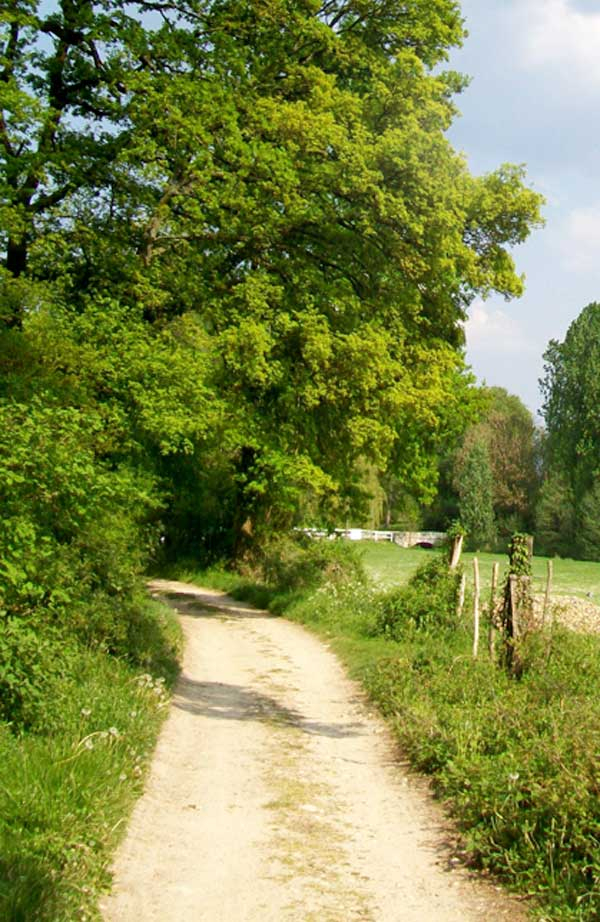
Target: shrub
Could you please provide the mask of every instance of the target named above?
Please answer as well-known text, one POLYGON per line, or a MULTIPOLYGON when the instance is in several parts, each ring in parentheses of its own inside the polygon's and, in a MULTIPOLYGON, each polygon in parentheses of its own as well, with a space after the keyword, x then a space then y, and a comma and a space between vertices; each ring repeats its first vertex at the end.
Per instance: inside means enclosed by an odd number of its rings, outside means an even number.
POLYGON ((382 599, 378 622, 378 631, 396 640, 408 630, 424 631, 456 628, 458 624, 456 609, 458 591, 461 575, 460 570, 450 570, 444 558, 437 557, 419 568, 407 585, 392 590, 382 599))
POLYGON ((144 519, 156 505, 151 479, 126 466, 106 462, 97 456, 103 426, 99 418, 72 408, 46 405, 40 397, 27 404, 0 400, 0 501, 3 512, 0 522, 0 714, 16 730, 37 726, 36 706, 46 708, 53 677, 66 674, 72 661, 70 651, 77 645, 97 648, 129 659, 133 663, 146 665, 147 654, 139 647, 140 628, 147 620, 147 602, 139 587, 147 535, 144 519))
POLYGON ((74 668, 75 647, 57 628, 41 627, 38 619, 7 618, 5 614, 0 620, 0 720, 12 724, 15 729, 29 729, 38 730, 47 725, 50 710, 56 699, 54 692, 57 683, 74 668))
POLYGON ((347 581, 364 582, 365 573, 358 551, 351 545, 342 541, 315 540, 302 534, 298 534, 284 539, 279 539, 266 547, 260 565, 261 571, 266 584, 279 592, 295 592, 313 589, 326 582, 335 585, 342 585, 347 581))

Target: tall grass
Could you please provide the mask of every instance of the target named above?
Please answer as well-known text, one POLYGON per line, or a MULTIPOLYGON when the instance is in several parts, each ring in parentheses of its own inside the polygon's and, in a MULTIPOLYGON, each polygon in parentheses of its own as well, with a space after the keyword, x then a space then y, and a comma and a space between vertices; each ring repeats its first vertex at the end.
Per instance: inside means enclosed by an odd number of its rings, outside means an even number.
POLYGON ((4 922, 73 922, 99 919, 98 896, 109 884, 108 865, 134 799, 139 795, 155 739, 168 701, 167 689, 175 676, 179 631, 169 610, 150 602, 156 631, 145 640, 152 674, 97 650, 79 650, 75 667, 63 681, 53 684, 54 701, 46 710, 46 725, 34 732, 13 732, 8 724, 0 724, 0 919, 4 922))

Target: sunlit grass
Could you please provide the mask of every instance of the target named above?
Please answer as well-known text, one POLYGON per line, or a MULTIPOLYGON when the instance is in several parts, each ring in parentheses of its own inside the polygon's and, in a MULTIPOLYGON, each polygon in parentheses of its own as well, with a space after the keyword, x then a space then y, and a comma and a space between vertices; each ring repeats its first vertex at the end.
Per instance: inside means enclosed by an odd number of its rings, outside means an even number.
MULTIPOLYGON (((401 548, 388 542, 358 542, 364 565, 372 581, 381 588, 388 588, 406 583, 415 570, 434 555, 444 553, 441 549, 401 548)), ((568 559, 552 558, 553 571, 552 594, 556 596, 572 596, 587 597, 600 604, 600 562, 577 561, 568 559)), ((462 560, 468 572, 471 572, 473 557, 478 556, 483 591, 490 587, 493 563, 498 562, 501 576, 507 570, 508 555, 485 553, 474 554, 470 552, 463 554, 462 560)), ((549 558, 533 556, 533 590, 540 593, 545 590, 549 558)))
POLYGON ((164 621, 160 637, 170 637, 161 647, 158 634, 149 650, 165 677, 149 675, 99 651, 81 651, 76 673, 54 688, 56 698, 42 732, 14 734, 7 724, 0 724, 0 919, 4 922, 89 922, 100 919, 97 901, 110 882, 108 869, 113 850, 124 831, 130 808, 140 792, 168 699, 166 688, 175 675, 175 665, 169 652, 180 636, 171 611, 153 603, 154 613, 164 621))

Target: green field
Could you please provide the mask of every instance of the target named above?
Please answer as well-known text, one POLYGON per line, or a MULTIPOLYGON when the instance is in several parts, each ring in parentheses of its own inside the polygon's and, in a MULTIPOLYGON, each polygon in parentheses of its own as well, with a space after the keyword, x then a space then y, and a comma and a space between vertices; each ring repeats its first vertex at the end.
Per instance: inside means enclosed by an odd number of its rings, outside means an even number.
MULTIPOLYGON (((377 586, 387 588, 406 582, 417 567, 443 551, 418 548, 404 549, 387 542, 364 541, 359 544, 367 572, 377 586)), ((576 596, 590 599, 600 605, 600 562, 576 561, 568 559, 553 558, 553 596, 576 596)), ((472 561, 475 556, 479 558, 482 586, 484 590, 490 583, 493 563, 497 561, 500 565, 500 576, 506 570, 508 559, 506 555, 486 553, 465 553, 462 559, 469 573, 472 568, 472 561)), ((548 557, 533 557, 533 580, 535 593, 545 591, 548 557)))

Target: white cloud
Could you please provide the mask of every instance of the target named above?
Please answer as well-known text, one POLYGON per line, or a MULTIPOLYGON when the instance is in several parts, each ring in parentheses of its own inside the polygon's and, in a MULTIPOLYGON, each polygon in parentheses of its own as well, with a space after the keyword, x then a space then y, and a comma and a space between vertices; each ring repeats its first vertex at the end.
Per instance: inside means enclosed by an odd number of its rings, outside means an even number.
POLYGON ((514 0, 512 15, 517 32, 522 65, 531 70, 548 67, 551 71, 553 79, 548 82, 547 92, 551 95, 555 94, 561 85, 576 83, 582 92, 596 92, 600 87, 600 11, 586 12, 576 8, 571 0, 514 0))
POLYGON ((469 315, 465 328, 468 352, 473 354, 480 353, 499 355, 511 355, 517 356, 529 355, 538 351, 536 344, 530 342, 520 324, 504 310, 486 305, 482 300, 476 300, 470 308, 469 315))
POLYGON ((577 208, 570 212, 566 219, 560 245, 562 250, 565 266, 570 271, 581 273, 591 273, 600 274, 600 204, 592 206, 577 208))

